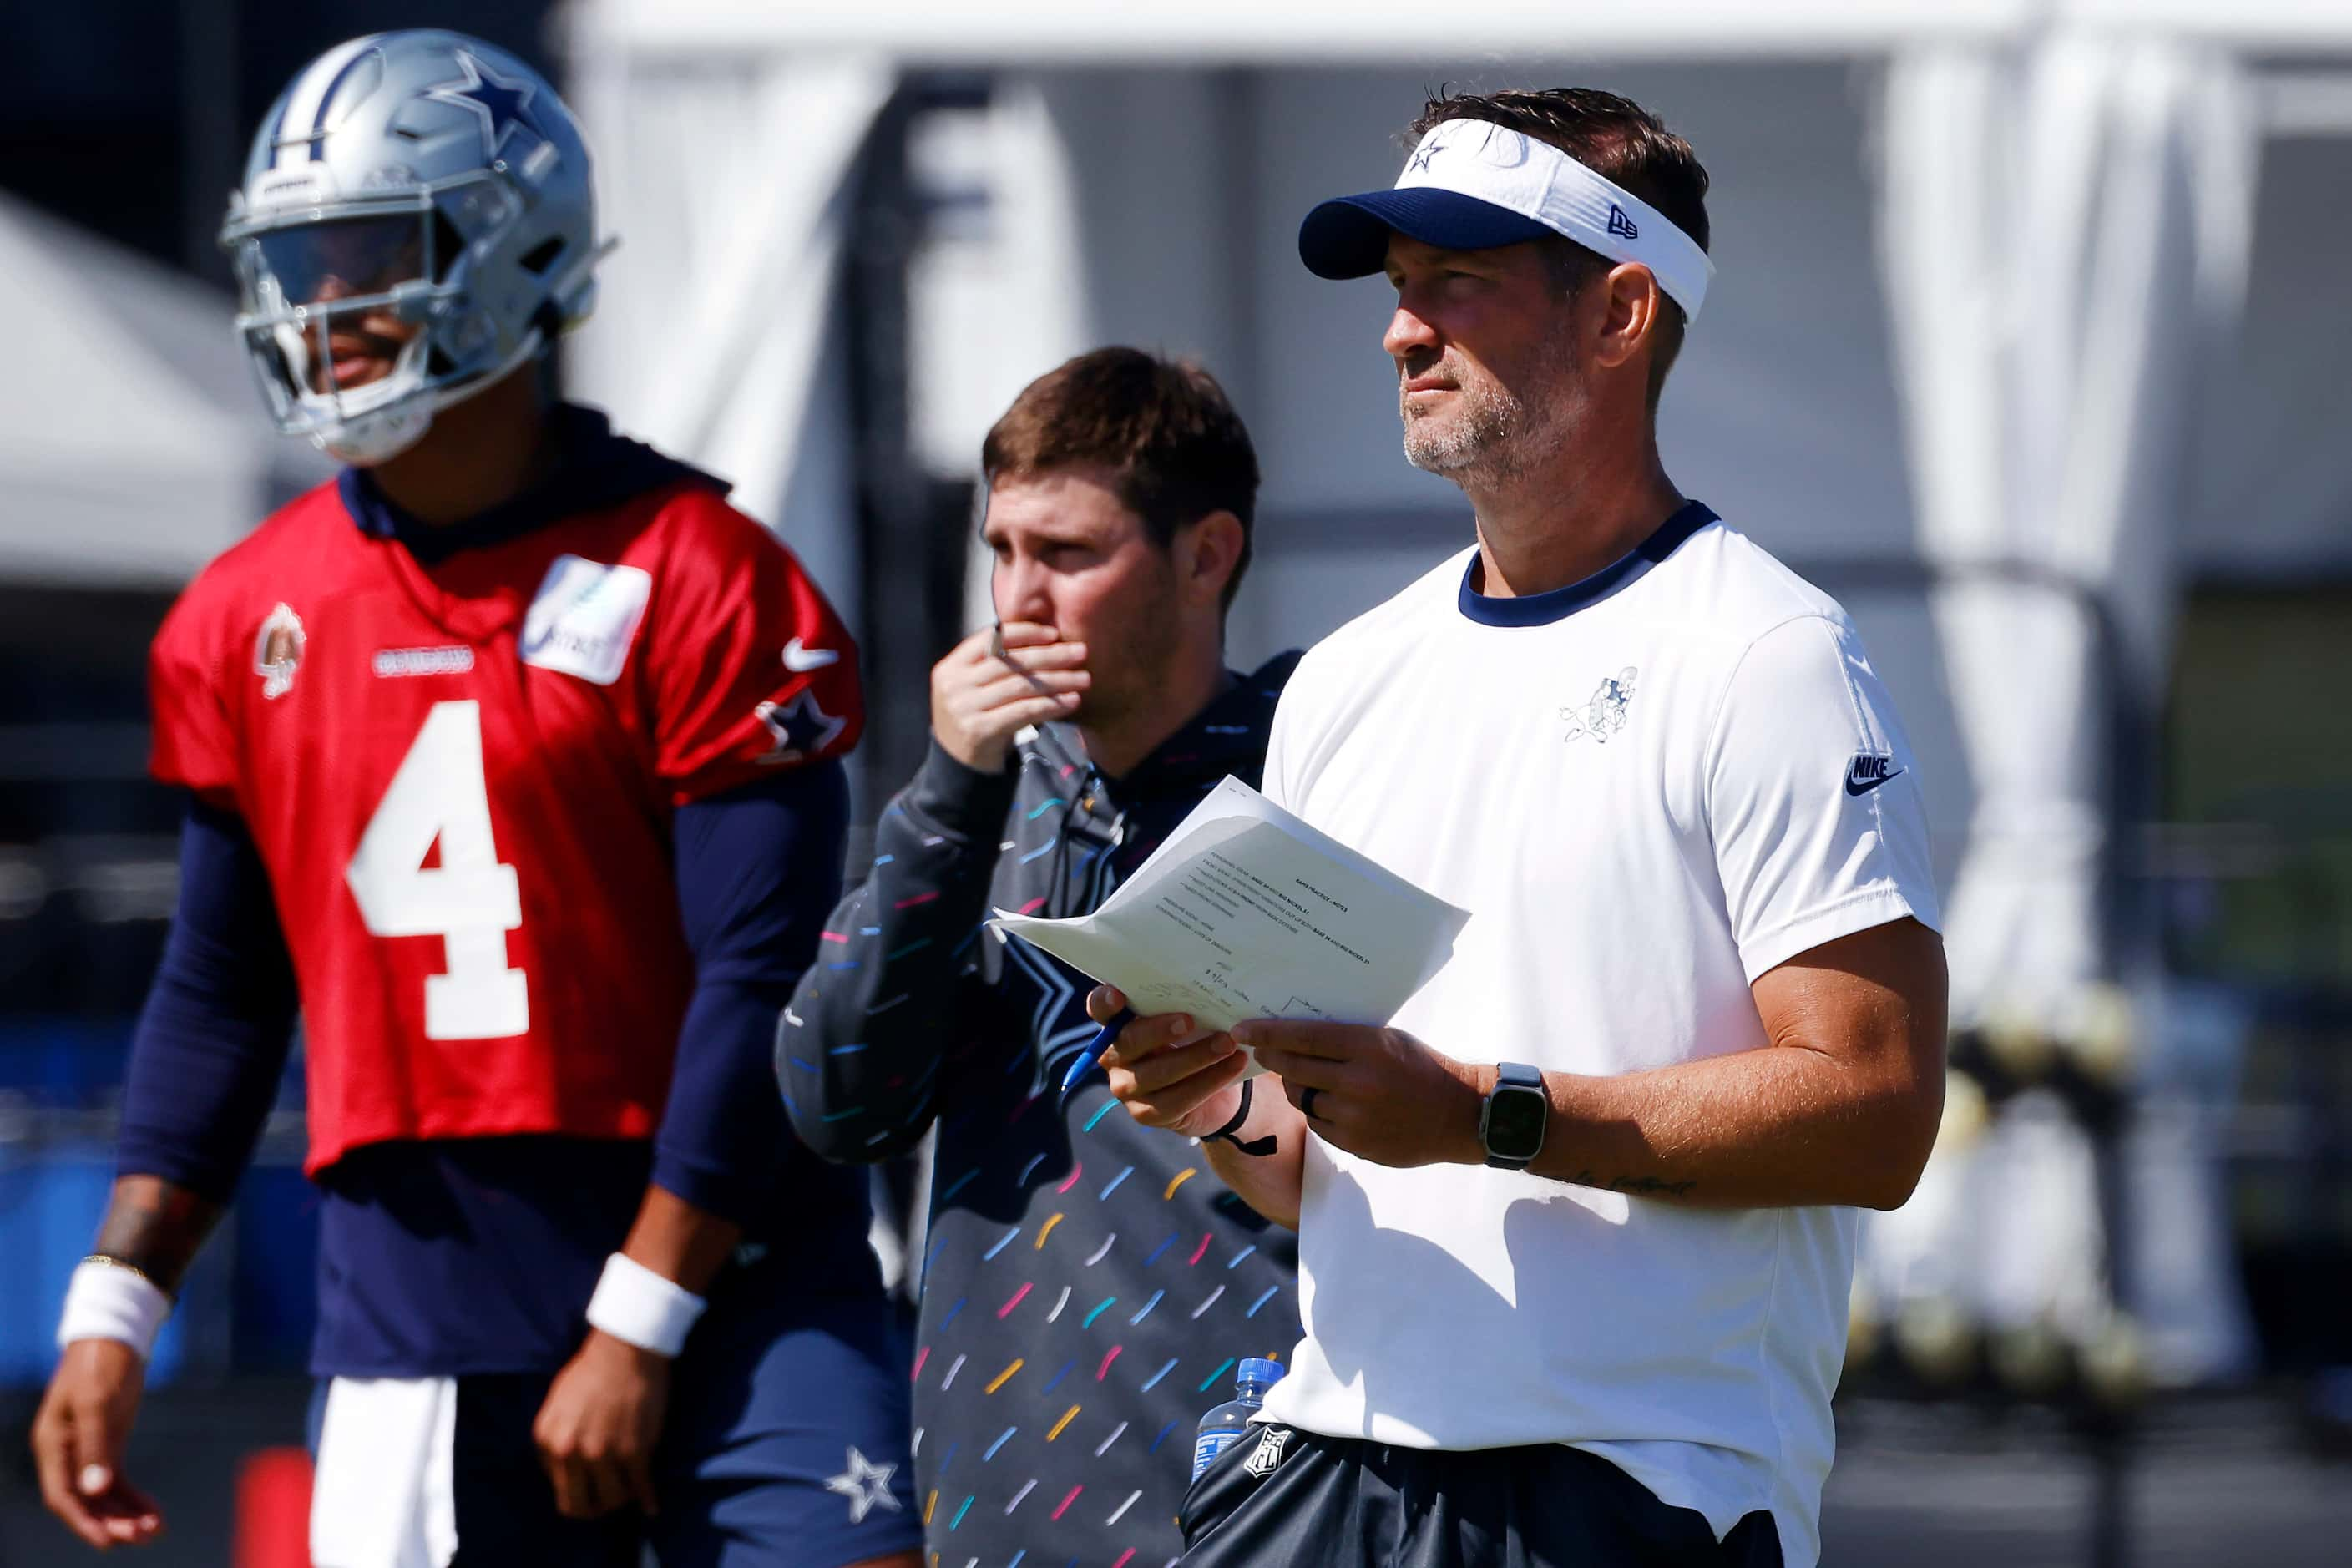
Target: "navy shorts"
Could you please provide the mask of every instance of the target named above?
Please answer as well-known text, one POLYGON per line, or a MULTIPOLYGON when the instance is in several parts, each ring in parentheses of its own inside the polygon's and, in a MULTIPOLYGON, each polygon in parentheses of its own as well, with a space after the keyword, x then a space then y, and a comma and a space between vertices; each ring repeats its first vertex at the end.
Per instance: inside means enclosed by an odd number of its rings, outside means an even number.
POLYGON ((1617 1466, 1597 1456, 1559 1445, 1463 1451, 1419 1450, 1260 1425, 1226 1447, 1189 1489, 1179 1518, 1186 1546, 1181 1568, 1780 1568, 1783 1560, 1770 1513, 1750 1513, 1719 1543, 1704 1516, 1692 1510, 1667 1506, 1617 1466))
MULTIPOLYGON (((634 1510, 587 1521, 562 1517, 532 1438, 532 1425, 553 1378, 547 1374, 477 1374, 457 1378, 446 1510, 453 1514, 457 1548, 450 1568, 639 1568, 648 1545, 663 1568, 837 1568, 921 1547, 912 1489, 905 1351, 891 1302, 880 1294, 807 1297, 779 1273, 755 1268, 716 1294, 677 1363, 655 1477, 662 1509, 649 1521, 634 1510)), ((313 1408, 314 1448, 326 1384, 313 1408)))

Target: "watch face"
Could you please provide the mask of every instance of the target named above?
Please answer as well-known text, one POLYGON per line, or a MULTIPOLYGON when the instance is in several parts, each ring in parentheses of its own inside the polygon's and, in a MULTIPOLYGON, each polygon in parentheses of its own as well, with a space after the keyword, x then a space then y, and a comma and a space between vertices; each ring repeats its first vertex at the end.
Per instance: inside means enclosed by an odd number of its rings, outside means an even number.
POLYGON ((1507 1159, 1524 1160, 1532 1158, 1541 1147, 1549 1104, 1548 1096, 1538 1089, 1499 1086, 1488 1101, 1484 1143, 1490 1154, 1507 1159))

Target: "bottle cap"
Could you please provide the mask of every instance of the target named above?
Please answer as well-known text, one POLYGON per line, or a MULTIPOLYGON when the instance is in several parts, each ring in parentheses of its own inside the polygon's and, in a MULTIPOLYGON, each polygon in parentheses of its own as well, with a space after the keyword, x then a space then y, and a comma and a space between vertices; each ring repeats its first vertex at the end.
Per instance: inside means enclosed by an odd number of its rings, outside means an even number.
POLYGON ((1255 1383, 1266 1386, 1278 1381, 1285 1375, 1286 1369, 1281 1363, 1269 1359, 1245 1358, 1240 1361, 1237 1373, 1237 1384, 1255 1383))

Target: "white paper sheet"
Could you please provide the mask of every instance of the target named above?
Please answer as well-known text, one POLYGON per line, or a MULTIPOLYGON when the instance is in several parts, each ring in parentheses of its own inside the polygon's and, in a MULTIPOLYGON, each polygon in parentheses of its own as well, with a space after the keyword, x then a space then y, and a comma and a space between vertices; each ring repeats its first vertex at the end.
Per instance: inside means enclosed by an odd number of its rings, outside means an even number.
POLYGON ((1469 916, 1318 831, 1229 776, 1197 806, 1134 874, 1091 915, 1052 921, 998 910, 992 925, 1124 992, 1139 1016, 1183 1011, 1206 1027, 1223 1029, 1252 1017, 1316 1017, 1369 1025, 1384 1025, 1445 962, 1469 916))

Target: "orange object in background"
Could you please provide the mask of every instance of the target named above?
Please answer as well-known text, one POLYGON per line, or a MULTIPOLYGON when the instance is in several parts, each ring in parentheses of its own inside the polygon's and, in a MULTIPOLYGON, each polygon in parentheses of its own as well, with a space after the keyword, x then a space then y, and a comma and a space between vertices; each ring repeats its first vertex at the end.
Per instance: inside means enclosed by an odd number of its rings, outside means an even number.
POLYGON ((311 1568, 308 1544, 308 1525, 312 1481, 312 1461, 304 1448, 289 1447, 257 1450, 244 1461, 237 1474, 233 1568, 311 1568))

